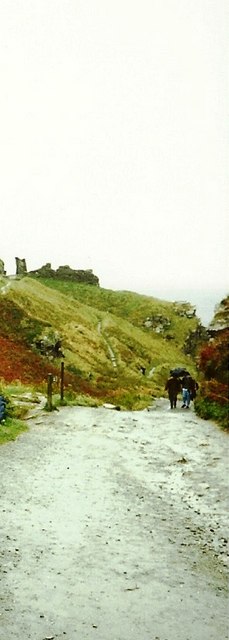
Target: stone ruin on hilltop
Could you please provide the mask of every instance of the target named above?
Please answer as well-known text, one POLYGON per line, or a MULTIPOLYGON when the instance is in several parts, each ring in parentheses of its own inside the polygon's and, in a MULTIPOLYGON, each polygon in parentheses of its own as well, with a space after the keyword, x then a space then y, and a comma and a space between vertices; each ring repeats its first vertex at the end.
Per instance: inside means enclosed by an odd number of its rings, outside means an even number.
POLYGON ((21 259, 17 257, 15 258, 16 262, 16 275, 23 275, 27 274, 27 270, 26 261, 23 257, 23 259, 21 259))
POLYGON ((1 258, 0 261, 0 275, 6 275, 6 272, 4 266, 4 262, 1 258))
POLYGON ((39 277, 56 279, 61 280, 79 282, 99 286, 99 278, 95 275, 91 269, 85 270, 77 270, 73 269, 67 265, 60 266, 55 270, 51 268, 51 263, 47 263, 39 269, 28 272, 28 275, 39 278, 39 277))
MULTIPOLYGON (((26 260, 16 257, 16 276, 30 276, 38 278, 49 278, 68 281, 79 282, 99 286, 99 278, 95 275, 91 269, 81 270, 77 270, 73 269, 67 265, 60 266, 55 270, 51 268, 51 263, 47 263, 40 268, 30 271, 27 270, 26 260)), ((7 274, 4 267, 4 263, 2 259, 0 259, 0 275, 4 276, 8 275, 7 274)))

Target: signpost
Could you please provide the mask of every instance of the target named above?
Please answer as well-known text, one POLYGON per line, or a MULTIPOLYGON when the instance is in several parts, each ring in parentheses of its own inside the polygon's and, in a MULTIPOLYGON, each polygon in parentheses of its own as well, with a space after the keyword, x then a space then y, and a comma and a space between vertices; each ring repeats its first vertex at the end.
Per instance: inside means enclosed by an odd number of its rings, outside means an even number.
POLYGON ((52 411, 52 392, 53 376, 50 372, 48 375, 47 392, 47 409, 48 411, 52 411))
MULTIPOLYGON (((54 377, 53 374, 49 373, 48 375, 47 386, 47 409, 48 411, 52 411, 54 407, 53 406, 52 398, 53 392, 53 382, 57 381, 57 378, 54 377)), ((64 399, 64 362, 61 362, 60 381, 60 403, 63 403, 64 399)))
POLYGON ((63 402, 64 398, 64 363, 62 360, 61 365, 61 370, 60 387, 60 401, 63 402))

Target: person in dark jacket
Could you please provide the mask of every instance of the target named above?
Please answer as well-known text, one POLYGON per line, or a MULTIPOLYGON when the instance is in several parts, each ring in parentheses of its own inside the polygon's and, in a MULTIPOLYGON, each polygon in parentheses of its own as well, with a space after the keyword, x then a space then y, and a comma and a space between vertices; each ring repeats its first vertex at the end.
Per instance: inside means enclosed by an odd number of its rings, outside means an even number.
POLYGON ((196 380, 195 379, 191 377, 189 389, 190 395, 190 400, 194 400, 196 398, 197 392, 199 388, 199 386, 196 380))
POLYGON ((177 400, 177 396, 180 391, 181 393, 181 384, 180 379, 173 375, 171 375, 168 379, 165 386, 165 390, 168 391, 169 401, 170 399, 170 405, 171 409, 176 408, 177 400))

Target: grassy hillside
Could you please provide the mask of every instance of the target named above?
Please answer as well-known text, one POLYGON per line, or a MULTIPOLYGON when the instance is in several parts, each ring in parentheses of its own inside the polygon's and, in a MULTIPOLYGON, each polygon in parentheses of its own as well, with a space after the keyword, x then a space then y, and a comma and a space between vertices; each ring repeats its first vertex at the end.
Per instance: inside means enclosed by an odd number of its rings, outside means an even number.
POLYGON ((177 365, 186 366, 195 374, 195 367, 190 357, 184 354, 183 347, 188 334, 196 328, 199 320, 194 317, 188 318, 185 314, 188 308, 171 303, 129 292, 116 292, 89 285, 53 280, 39 280, 29 277, 2 281, 3 286, 9 285, 2 294, 0 288, 0 338, 2 351, 4 347, 4 361, 1 371, 2 384, 17 379, 21 382, 30 382, 36 387, 44 385, 47 379, 47 372, 51 371, 58 376, 60 365, 60 359, 41 354, 35 344, 39 339, 51 343, 61 339, 65 358, 66 386, 99 402, 106 401, 114 402, 130 408, 139 408, 148 405, 152 395, 157 396, 163 392, 165 380, 170 368, 177 365), (141 375, 140 366, 145 366, 146 375, 141 375))

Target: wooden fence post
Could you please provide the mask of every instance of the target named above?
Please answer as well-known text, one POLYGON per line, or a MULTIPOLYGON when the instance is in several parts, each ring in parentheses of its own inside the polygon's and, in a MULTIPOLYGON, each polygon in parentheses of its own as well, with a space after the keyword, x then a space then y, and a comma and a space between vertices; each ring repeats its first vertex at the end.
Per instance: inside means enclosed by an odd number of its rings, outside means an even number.
POLYGON ((50 372, 48 375, 47 392, 47 409, 48 411, 52 411, 52 392, 53 376, 50 372))
POLYGON ((64 363, 62 360, 61 365, 61 370, 60 387, 60 398, 61 402, 63 401, 64 397, 64 363))

